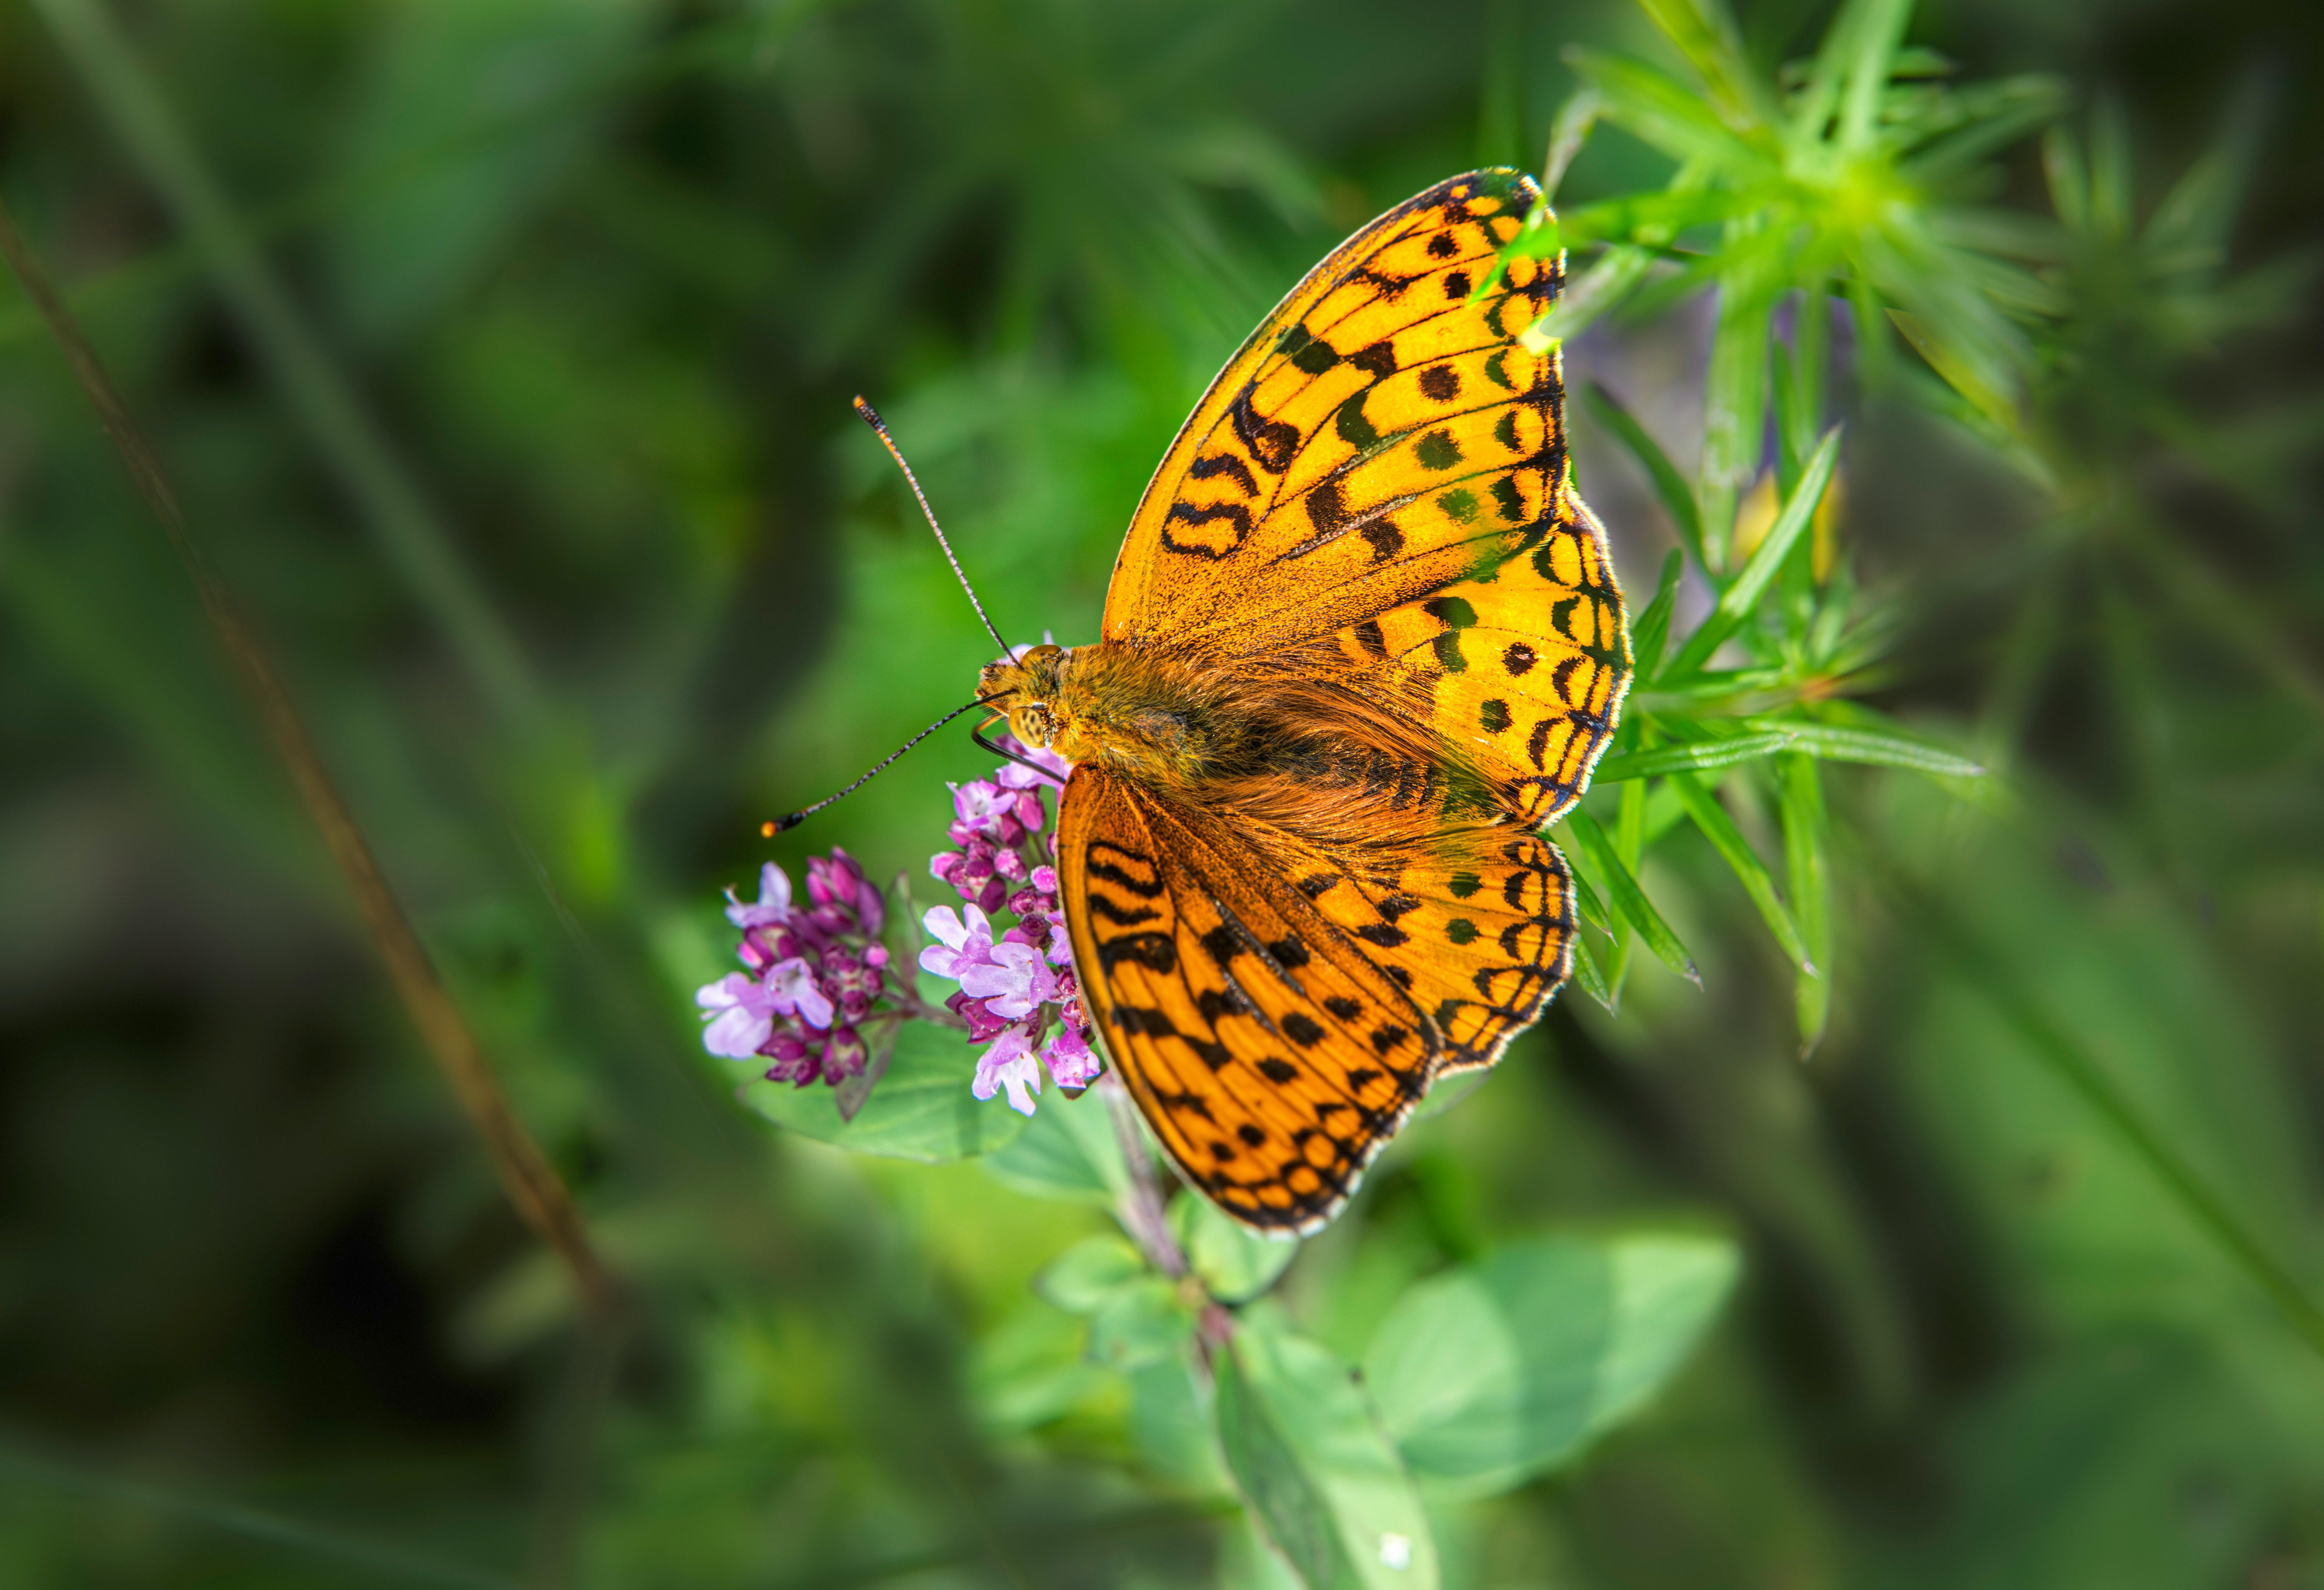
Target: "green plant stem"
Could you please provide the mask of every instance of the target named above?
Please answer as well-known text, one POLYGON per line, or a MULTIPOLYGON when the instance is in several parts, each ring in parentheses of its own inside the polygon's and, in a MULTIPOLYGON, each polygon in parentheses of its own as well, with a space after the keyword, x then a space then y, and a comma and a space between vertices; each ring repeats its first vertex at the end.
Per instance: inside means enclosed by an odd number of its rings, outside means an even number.
POLYGON ((539 720, 542 694, 530 663, 466 566, 446 528, 424 501, 378 425, 327 354, 177 119, 138 63, 101 0, 33 0, 115 132, 205 256, 217 285, 268 363, 291 408, 358 506, 383 554, 445 636, 481 693, 505 721, 523 725, 539 720))
MULTIPOLYGON (((755 16, 704 24, 661 45, 624 59, 608 70, 583 74, 561 88, 513 109, 485 113, 442 137, 405 150, 372 166, 326 177, 307 188, 241 212, 244 236, 254 243, 271 242, 330 219, 358 202, 392 194, 440 170, 461 157, 481 153, 564 115, 584 112, 619 95, 642 92, 726 60, 765 32, 768 24, 755 16)), ((116 300, 159 291, 204 267, 205 252, 196 242, 180 240, 152 250, 63 288, 65 300, 82 315, 116 300)), ((38 315, 28 311, 0 314, 0 347, 44 332, 38 315)))
POLYGON ((237 1503, 115 1476, 38 1457, 10 1445, 0 1445, 0 1471, 14 1487, 32 1485, 139 1509, 339 1563, 364 1574, 461 1590, 518 1590, 518 1580, 506 1575, 423 1556, 396 1543, 358 1537, 237 1503))
POLYGON ((355 896, 378 953, 404 1005, 487 1149, 504 1190, 521 1218, 559 1255, 571 1273, 585 1306, 595 1312, 612 1311, 618 1297, 567 1190, 508 1100, 482 1047, 435 970, 293 703, 254 632, 244 624, 190 533, 175 492, 78 323, 70 317, 5 206, 0 206, 0 251, 45 320, 132 478, 186 570, 205 613, 310 817, 355 896))
POLYGON ((2044 1012, 2011 970, 1938 894, 1894 869, 1872 868, 1904 917, 1926 929, 1942 944, 1971 984, 2019 1033, 2058 1076, 2113 1128, 2202 1231, 2276 1303, 2295 1332, 2324 1358, 2324 1310, 2309 1299, 2287 1267, 2278 1261, 2192 1168, 2120 1093, 2098 1061, 2070 1033, 2044 1012))
POLYGON ((1169 1228, 1161 1188, 1155 1176, 1136 1105, 1116 1074, 1110 1069, 1094 1083, 1111 1117, 1127 1173, 1128 1187, 1118 1202, 1117 1214, 1122 1227, 1150 1264, 1174 1280, 1187 1273, 1188 1261, 1169 1228))

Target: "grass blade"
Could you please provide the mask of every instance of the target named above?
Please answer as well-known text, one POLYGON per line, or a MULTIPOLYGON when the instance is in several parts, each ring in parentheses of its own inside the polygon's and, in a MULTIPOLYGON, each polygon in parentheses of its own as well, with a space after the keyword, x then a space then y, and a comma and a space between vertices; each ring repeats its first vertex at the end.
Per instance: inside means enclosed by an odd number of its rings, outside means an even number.
POLYGON ((448 991, 332 777, 300 712, 254 633, 242 620, 186 521, 177 493, 78 324, 72 318, 4 205, 0 207, 0 252, 42 317, 142 497, 183 565, 205 615, 319 835, 349 887, 385 970, 489 1154, 505 1194, 520 1217, 565 1264, 591 1313, 608 1316, 619 1307, 621 1293, 600 1258, 569 1190, 512 1105, 471 1025, 448 991))
POLYGON ((1739 223, 1730 223, 1718 260, 1718 317, 1705 382, 1704 433, 1699 472, 1702 540, 1711 569, 1727 572, 1738 494, 1758 474, 1769 378, 1767 355, 1774 308, 1784 289, 1789 246, 1788 234, 1772 231, 1752 234, 1739 223))
POLYGON ((1622 443, 1646 471, 1681 540, 1699 568, 1711 572, 1703 554, 1701 511, 1691 486, 1683 473, 1636 418, 1603 387, 1592 381, 1582 387, 1582 406, 1622 443))
POLYGON ((1803 971, 1795 981, 1795 1013, 1800 1031, 1803 1060, 1814 1052, 1829 1023, 1833 974, 1831 901, 1829 817, 1815 758, 1801 753, 1785 753, 1776 761, 1776 784, 1783 826, 1791 901, 1809 961, 1817 969, 1814 976, 1803 971))
POLYGON ((2307 1296, 2291 1268, 2277 1259, 2117 1089, 2103 1065, 2070 1030, 2052 1020, 2003 960, 1983 942, 1939 893, 1898 872, 1888 871, 1883 880, 1906 919, 1941 942, 1969 984, 2020 1034, 2056 1074, 2107 1123, 2211 1238, 2281 1309, 2291 1326, 2319 1356, 2324 1356, 2324 1310, 2307 1296))
POLYGON ((1675 676, 1700 669, 1722 642, 1742 624, 1799 537, 1809 525, 1830 481, 1836 463, 1840 429, 1836 426, 1828 431, 1803 469, 1801 481, 1741 573, 1721 595, 1718 607, 1688 640, 1665 673, 1675 676))
POLYGON ((1603 99, 1592 89, 1584 86, 1568 97, 1556 115, 1545 161, 1541 186, 1545 200, 1553 202, 1566 170, 1580 152, 1604 106, 1603 99))
POLYGON ((1651 678, 1658 666, 1665 648, 1679 583, 1683 570, 1683 556, 1678 549, 1668 552, 1662 566, 1655 596, 1632 625, 1634 668, 1637 678, 1651 678))
POLYGON ((220 290, 270 364, 291 408, 357 504, 384 557, 440 630, 485 698, 512 722, 533 723, 543 710, 542 691, 528 657, 480 586, 447 530, 429 508, 376 423, 327 353, 155 87, 135 60, 102 0, 35 0, 35 5, 134 157, 206 254, 220 290))
POLYGON ((1572 278, 1549 311, 1520 335, 1519 341, 1528 351, 1540 355, 1565 338, 1577 335, 1596 320, 1622 304, 1647 276, 1655 257, 1649 249, 1624 245, 1610 248, 1578 277, 1572 278))
POLYGON ((1868 147, 1877 131, 1880 101, 1890 74, 1890 67, 1912 10, 1911 0, 1864 0, 1862 6, 1851 9, 1853 58, 1849 64, 1849 78, 1841 104, 1838 142, 1842 152, 1854 152, 1868 147))
POLYGON ((1681 52, 1703 82, 1711 106, 1738 133, 1766 142, 1776 115, 1759 74, 1747 61, 1731 17, 1717 0, 1637 0, 1641 9, 1681 52))
POLYGON ((1568 859, 1576 894, 1577 911, 1582 922, 1610 934, 1618 924, 1609 911, 1601 896, 1590 878, 1582 862, 1572 855, 1569 847, 1568 859))
POLYGON ((1771 875, 1714 795, 1690 773, 1675 773, 1668 780, 1691 820, 1731 869, 1784 952, 1803 970, 1814 975, 1819 970, 1808 954, 1796 924, 1775 891, 1771 875))
POLYGON ((1794 737, 1778 729, 1726 738, 1674 743, 1605 758, 1592 775, 1593 785, 1712 770, 1767 756, 1789 748, 1794 737))
POLYGON ((1599 967, 1587 942, 1577 933, 1573 946, 1574 952, 1572 979, 1612 1015, 1618 1015, 1618 998, 1607 977, 1599 967))
POLYGON ((1954 752, 1897 731, 1873 728, 1848 727, 1781 719, 1749 719, 1745 723, 1756 730, 1785 734, 1791 748, 1827 760, 1901 767, 1939 777, 1983 777, 1987 770, 1983 766, 1954 752))
POLYGON ((416 1553, 397 1542, 356 1535, 225 1499, 73 1467, 9 1448, 0 1448, 0 1470, 21 1485, 36 1485, 142 1510, 336 1563, 372 1579, 390 1579, 456 1590, 519 1590, 515 1576, 416 1553))
POLYGON ((1650 901, 1597 822, 1578 805, 1565 818, 1569 832, 1594 871, 1607 887, 1607 894, 1616 910, 1630 924, 1664 963, 1701 988, 1702 977, 1691 955, 1650 901))

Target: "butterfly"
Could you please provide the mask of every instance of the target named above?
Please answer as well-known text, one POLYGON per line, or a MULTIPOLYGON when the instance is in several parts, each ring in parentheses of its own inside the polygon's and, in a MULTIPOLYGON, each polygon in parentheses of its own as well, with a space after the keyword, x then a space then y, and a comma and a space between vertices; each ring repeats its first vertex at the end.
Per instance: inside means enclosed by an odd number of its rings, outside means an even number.
POLYGON ((1475 294, 1542 196, 1525 174, 1493 168, 1443 181, 1365 225, 1314 267, 1228 362, 1170 446, 1135 513, 1112 573, 1099 641, 1072 649, 1047 644, 985 667, 978 689, 1026 745, 1053 749, 1073 765, 1057 805, 1056 866, 1074 966, 1088 1015, 1121 1080, 1184 1179, 1235 1219, 1262 1230, 1309 1233, 1330 1220, 1436 1078, 1494 1064, 1570 975, 1578 925, 1572 874, 1543 832, 1575 804, 1613 730, 1633 670, 1624 608, 1600 525, 1572 489, 1558 359, 1517 340, 1560 293, 1563 259, 1510 258, 1490 292, 1475 294))

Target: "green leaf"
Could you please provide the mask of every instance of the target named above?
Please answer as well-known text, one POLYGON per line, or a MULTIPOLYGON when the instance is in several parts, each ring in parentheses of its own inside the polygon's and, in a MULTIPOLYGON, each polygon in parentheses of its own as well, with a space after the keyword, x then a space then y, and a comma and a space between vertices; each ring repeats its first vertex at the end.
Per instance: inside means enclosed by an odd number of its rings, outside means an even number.
POLYGON ((1033 1196, 1074 1201, 1107 1202, 1120 1197, 1129 1183, 1120 1143, 1102 1097, 1085 1093, 1081 1099, 1048 1098, 1012 1142, 981 1161, 983 1169, 1004 1184, 1033 1196))
POLYGON ((1895 730, 1839 726, 1799 720, 1756 718, 1742 720, 1748 729, 1785 736, 1785 749, 1801 750, 1821 759, 1900 767, 1941 777, 1983 777, 1987 771, 1983 766, 1950 750, 1895 730))
POLYGON ((1130 1371, 1172 1359, 1191 1341, 1195 1323, 1195 1312, 1172 1280, 1150 1273, 1111 1291, 1090 1317, 1089 1354, 1091 1361, 1119 1371, 1130 1371))
POLYGON ((1434 1541, 1416 1488, 1395 1447, 1368 1406, 1349 1365, 1312 1340, 1248 1326, 1239 1329, 1217 1364, 1216 1414, 1221 1447, 1231 1474, 1259 1531, 1311 1590, 1434 1590, 1439 1576, 1434 1541))
POLYGON ((1758 473, 1769 381, 1767 356, 1774 307, 1789 284, 1794 244, 1786 227, 1753 231, 1738 221, 1729 225, 1718 260, 1718 317, 1704 387, 1704 432, 1698 475, 1702 543, 1710 569, 1727 573, 1737 500, 1758 473))
POLYGON ((742 1101, 768 1119, 807 1136, 861 1153, 938 1163, 991 1153, 1013 1140, 1025 1126, 1024 1118, 1000 1103, 976 1100, 970 1092, 974 1066, 973 1052, 961 1033, 924 1022, 904 1021, 886 1074, 852 1121, 841 1119, 835 1089, 817 1084, 804 1088, 760 1080, 742 1088, 742 1101))
POLYGON ((904 1023, 896 1021, 884 1024, 884 1030, 875 1031, 869 1039, 863 1070, 842 1081, 835 1090, 834 1105, 843 1122, 853 1122, 886 1075, 904 1023))
POLYGON ((1612 1014, 1618 1014, 1618 1002, 1609 979, 1598 964, 1593 951, 1586 940, 1577 934, 1574 944, 1573 980, 1587 993, 1612 1014))
POLYGON ((1775 108, 1764 81, 1746 60, 1730 15, 1716 0, 1637 0, 1641 9, 1682 53, 1704 83, 1708 102, 1726 124, 1745 135, 1764 138, 1775 117, 1775 108))
POLYGON ((1118 1291, 1149 1274, 1143 1259, 1130 1243, 1115 1236, 1089 1236, 1072 1246, 1046 1267, 1035 1282, 1037 1292, 1057 1307, 1074 1314, 1093 1315, 1118 1291))
POLYGON ((1475 1498, 1498 1493, 1578 1457, 1590 1442, 1635 1413, 1686 1359, 1731 1288, 1739 1266, 1737 1250, 1724 1239, 1676 1234, 1638 1234, 1599 1239, 1547 1238, 1516 1245, 1411 1288, 1384 1319, 1364 1356, 1365 1382, 1414 1475, 1458 1494, 1475 1498))
POLYGON ((1891 63, 1911 13, 1913 0, 1854 0, 1846 17, 1850 56, 1836 142, 1841 151, 1851 154, 1867 149, 1877 133, 1881 95, 1888 81, 1891 63))
POLYGON ((1601 98, 1585 85, 1568 97, 1555 117, 1540 186, 1546 199, 1554 203, 1565 171, 1580 152, 1604 106, 1601 98))
POLYGON ((1800 974, 1795 982, 1795 1011, 1801 1035, 1803 1059, 1815 1050, 1829 1022, 1833 974, 1829 864, 1830 828, 1816 759, 1802 753, 1786 753, 1776 759, 1776 783, 1784 840, 1790 896, 1804 947, 1817 975, 1800 974))
POLYGON ((1517 234, 1498 251, 1493 267, 1469 293, 1466 303, 1476 304, 1499 288, 1504 278, 1508 262, 1518 258, 1548 258, 1561 253, 1564 248, 1558 217, 1545 202, 1537 202, 1517 234))
POLYGON ((1586 864, 1576 858, 1569 848, 1567 855, 1573 878, 1579 914, 1582 922, 1609 935, 1614 930, 1617 920, 1609 911, 1602 897, 1585 871, 1586 864))
MULTIPOLYGON (((1577 248, 1595 242, 1660 244, 1691 227, 1721 222, 1763 209, 1781 198, 1784 190, 1775 184, 1755 188, 1692 188, 1655 190, 1624 195, 1575 207, 1563 216, 1563 235, 1567 245, 1577 248)), ((1524 234, 1503 249, 1505 257, 1524 234)))
POLYGON ((1130 1438, 1143 1466, 1175 1484, 1208 1496, 1226 1493, 1231 1486, 1218 1451, 1209 1380, 1197 1377, 1193 1354, 1182 1352, 1129 1372, 1130 1438))
POLYGON ((2224 251, 2255 163, 2268 99, 2261 83, 2254 80, 2230 97, 2226 124, 2217 140, 2172 187, 2150 217, 2144 241, 2148 248, 2224 251))
POLYGON ((1540 355, 1563 340, 1573 336, 1619 305, 1646 279, 1655 258, 1650 250, 1621 246, 1609 249, 1579 276, 1572 277, 1549 310, 1521 334, 1518 340, 1530 352, 1540 355))
POLYGON ((1792 745, 1794 737, 1785 730, 1770 730, 1721 738, 1672 743, 1604 758, 1592 774, 1593 785, 1724 767, 1773 754, 1792 745))
POLYGON ((1613 905, 1665 964, 1701 988, 1702 979, 1691 956, 1646 896, 1595 820, 1578 805, 1566 817, 1567 829, 1606 887, 1613 905))
POLYGON ((1699 568, 1710 569, 1703 558, 1701 513, 1691 485, 1660 446, 1624 406, 1597 382, 1587 382, 1582 387, 1582 406, 1629 450, 1647 473, 1681 539, 1699 568))
POLYGON ((1736 875, 1787 956, 1804 971, 1815 972, 1795 924, 1776 894, 1771 876, 1717 798, 1690 773, 1671 774, 1669 784, 1691 819, 1736 875))
POLYGON ((1566 52, 1566 60, 1604 97, 1605 115, 1657 149, 1681 161, 1702 161, 1720 170, 1757 179, 1779 175, 1771 142, 1766 151, 1754 147, 1708 105, 1700 90, 1638 60, 1575 47, 1566 52))
POLYGON ((1946 383, 1969 403, 1978 415, 2007 435, 2020 428, 2015 399, 1987 374, 1959 344, 1934 332, 1922 317, 1902 309, 1891 308, 1887 316, 1905 339, 1946 383))
POLYGON ((1683 555, 1675 547, 1667 554, 1662 566, 1655 596, 1631 626, 1635 675, 1641 678, 1651 678, 1661 659, 1684 564, 1683 555))
POLYGON ((981 1421, 996 1433, 1015 1434, 1048 1423, 1102 1390, 1102 1373, 1086 1361, 1086 1325, 1038 1300, 1027 1299, 1023 1306, 976 1342, 968 1364, 967 1390, 981 1421))
POLYGON ((1171 1227, 1194 1270, 1213 1298, 1226 1303, 1240 1303, 1266 1292, 1296 1255, 1302 1244, 1296 1238, 1262 1236, 1223 1214, 1205 1199, 1187 1193, 1176 1199, 1168 1210, 1171 1227))
POLYGON ((1700 669, 1749 614, 1798 538, 1807 528, 1829 483, 1837 460, 1840 429, 1836 427, 1828 431, 1803 471, 1801 481, 1743 570, 1722 593, 1717 607, 1683 646, 1665 674, 1674 676, 1700 669))

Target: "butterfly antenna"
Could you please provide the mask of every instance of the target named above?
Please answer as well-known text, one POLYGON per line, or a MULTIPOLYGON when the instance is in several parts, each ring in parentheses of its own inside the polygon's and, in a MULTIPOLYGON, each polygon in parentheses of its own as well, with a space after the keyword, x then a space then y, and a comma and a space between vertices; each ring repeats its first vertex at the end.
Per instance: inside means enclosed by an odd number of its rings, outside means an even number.
POLYGON ((981 698, 952 711, 919 732, 844 788, 807 807, 762 824, 761 835, 770 838, 802 823, 807 817, 829 806, 855 791, 945 725, 968 712, 991 704, 1012 693, 1003 692, 991 696, 981 698))
POLYGON ((882 418, 865 399, 859 395, 853 399, 853 408, 878 437, 901 471, 960 584, 1002 657, 1014 657, 1011 648, 993 625, 952 548, 912 471, 891 437, 882 418))

